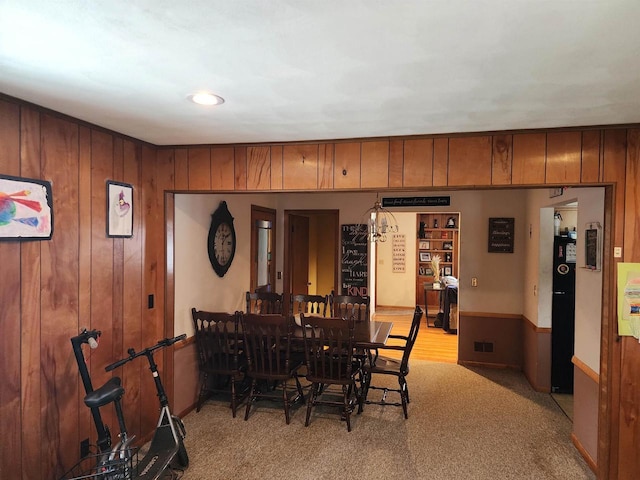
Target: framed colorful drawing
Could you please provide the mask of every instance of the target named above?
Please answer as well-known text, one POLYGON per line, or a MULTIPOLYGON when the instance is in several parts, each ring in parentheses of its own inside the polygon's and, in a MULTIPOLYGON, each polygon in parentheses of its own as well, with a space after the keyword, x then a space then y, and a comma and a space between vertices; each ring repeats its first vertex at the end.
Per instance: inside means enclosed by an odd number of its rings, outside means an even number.
POLYGON ((107 236, 114 238, 127 238, 133 236, 133 185, 107 180, 107 236))
POLYGON ((0 175, 0 240, 42 240, 51 239, 53 232, 53 206, 51 186, 50 182, 34 179, 0 175))

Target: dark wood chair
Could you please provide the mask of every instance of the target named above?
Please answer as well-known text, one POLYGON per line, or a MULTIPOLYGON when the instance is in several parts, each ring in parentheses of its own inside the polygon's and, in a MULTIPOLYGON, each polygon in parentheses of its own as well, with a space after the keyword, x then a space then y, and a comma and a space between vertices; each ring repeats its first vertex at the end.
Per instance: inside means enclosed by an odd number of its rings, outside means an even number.
POLYGON ((197 411, 200 411, 202 405, 210 393, 230 393, 232 414, 235 418, 238 404, 243 400, 242 393, 238 391, 240 383, 244 380, 246 367, 246 358, 242 350, 242 340, 239 335, 239 314, 233 314, 218 312, 199 311, 192 307, 192 316, 194 325, 200 375, 200 389, 197 402, 197 411))
POLYGON ((290 311, 291 315, 297 315, 304 314, 308 315, 325 316, 328 312, 329 298, 328 296, 304 294, 292 294, 290 298, 290 311))
POLYGON ((283 295, 271 292, 246 292, 246 313, 261 314, 283 314, 283 295))
POLYGON ((306 378, 312 385, 308 399, 305 426, 309 425, 312 408, 318 405, 327 405, 340 407, 341 415, 346 421, 348 431, 351 431, 350 416, 357 403, 358 413, 362 412, 363 398, 357 384, 357 379, 360 375, 359 362, 353 360, 355 319, 329 318, 314 316, 306 316, 302 313, 303 335, 305 348, 307 372, 306 378), (336 397, 336 393, 331 391, 330 385, 339 385, 341 389, 341 399, 337 400, 326 397, 336 397))
POLYGON ((298 369, 304 365, 303 355, 292 352, 291 345, 295 325, 289 317, 278 314, 250 314, 241 314, 241 320, 245 352, 247 356, 247 373, 252 379, 251 388, 245 414, 245 420, 249 419, 249 414, 253 401, 259 398, 279 399, 283 401, 286 423, 290 424, 290 405, 299 399, 304 400, 304 395, 297 373, 298 369), (287 389, 288 381, 293 378, 295 380, 297 391, 291 395, 287 389), (281 393, 275 392, 278 386, 282 389, 281 393), (260 380, 260 388, 257 387, 260 380))
POLYGON ((370 321, 370 300, 368 296, 333 295, 333 293, 330 298, 330 317, 342 317, 346 318, 353 317, 356 322, 365 321, 370 321))
POLYGON ((402 406, 405 419, 408 419, 407 405, 410 401, 408 388, 406 378, 409 373, 409 358, 420 328, 420 324, 423 313, 420 307, 416 306, 409 332, 407 336, 395 335, 390 335, 389 339, 392 343, 379 348, 380 351, 389 350, 393 350, 402 352, 402 358, 399 360, 381 355, 378 356, 374 364, 369 363, 364 366, 366 380, 364 390, 365 403, 370 404, 402 406), (378 387, 371 385, 372 375, 392 375, 397 377, 399 385, 399 389, 394 389, 383 387, 378 387), (371 401, 367 399, 369 389, 383 390, 382 399, 378 401, 371 401), (387 402, 386 398, 389 391, 399 393, 401 402, 387 402), (399 340, 398 345, 392 344, 394 339, 399 340))

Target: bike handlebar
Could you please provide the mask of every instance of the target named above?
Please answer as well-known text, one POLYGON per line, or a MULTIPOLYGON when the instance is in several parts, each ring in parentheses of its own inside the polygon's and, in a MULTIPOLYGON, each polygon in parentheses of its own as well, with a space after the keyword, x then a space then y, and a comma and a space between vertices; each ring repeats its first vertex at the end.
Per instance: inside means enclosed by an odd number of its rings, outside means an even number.
POLYGON ((105 367, 105 370, 108 372, 113 370, 140 356, 149 354, 157 349, 166 347, 172 345, 177 342, 186 338, 186 333, 172 338, 166 338, 161 340, 155 345, 147 348, 136 353, 133 348, 128 349, 129 356, 113 363, 105 367))

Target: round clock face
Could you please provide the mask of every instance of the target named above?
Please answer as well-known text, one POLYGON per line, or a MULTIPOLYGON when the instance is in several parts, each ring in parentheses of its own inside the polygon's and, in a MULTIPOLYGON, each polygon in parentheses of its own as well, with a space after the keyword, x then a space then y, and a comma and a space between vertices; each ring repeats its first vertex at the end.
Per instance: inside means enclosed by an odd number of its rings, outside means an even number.
POLYGON ((228 264, 232 258, 233 254, 233 237, 232 230, 229 224, 225 223, 221 223, 216 230, 214 238, 214 254, 216 259, 221 266, 224 266, 228 264))
POLYGON ((212 220, 208 236, 208 253, 211 264, 214 270, 219 277, 223 277, 230 267, 234 257, 236 248, 236 236, 233 224, 233 218, 228 210, 226 202, 222 201, 217 209, 212 215, 212 220))

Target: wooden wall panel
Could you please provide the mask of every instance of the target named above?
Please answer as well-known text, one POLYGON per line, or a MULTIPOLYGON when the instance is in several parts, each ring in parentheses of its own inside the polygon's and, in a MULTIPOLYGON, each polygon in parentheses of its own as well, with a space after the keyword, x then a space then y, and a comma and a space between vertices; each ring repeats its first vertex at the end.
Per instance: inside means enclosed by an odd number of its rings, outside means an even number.
POLYGON ((271 146, 271 190, 281 190, 283 183, 283 147, 280 145, 271 146))
POLYGON ((334 144, 331 143, 327 144, 319 144, 319 154, 318 177, 319 178, 318 189, 322 190, 331 189, 333 188, 334 170, 334 144))
POLYGON ((392 139, 389 145, 389 187, 395 188, 403 186, 404 176, 403 174, 404 170, 403 166, 404 162, 404 140, 392 139))
POLYGON ((433 186, 435 187, 448 185, 449 162, 449 138, 436 138, 434 141, 433 168, 433 186))
POLYGON ((352 189, 360 187, 361 175, 361 144, 357 142, 351 142, 347 143, 336 143, 335 150, 334 188, 338 189, 352 189))
POLYGON ((303 144, 301 145, 288 145, 283 148, 283 188, 289 190, 313 190, 317 189, 318 183, 318 144, 303 144))
POLYGON ((545 179, 546 133, 530 133, 528 134, 517 134, 513 136, 513 152, 512 185, 544 184, 545 179))
POLYGON ((547 134, 546 183, 553 184, 567 184, 580 183, 581 179, 581 148, 582 136, 580 131, 563 131, 561 132, 551 132, 547 134))
MULTIPOLYGON (((607 400, 599 405, 599 425, 611 425, 610 431, 604 430, 598 441, 598 463, 603 478, 617 478, 619 451, 619 435, 620 429, 619 420, 621 387, 620 382, 620 373, 621 343, 618 339, 615 322, 606 323, 607 318, 615 319, 615 300, 610 300, 610 296, 603 299, 603 309, 607 310, 603 318, 602 341, 602 358, 606 360, 600 365, 601 396, 607 400)), ((624 230, 625 190, 626 129, 615 129, 605 130, 603 150, 603 177, 605 182, 610 182, 616 185, 612 196, 613 216, 611 227, 605 230, 605 237, 609 236, 613 245, 623 247, 624 230)), ((616 291, 615 273, 608 277, 604 287, 616 291)), ((620 259, 611 258, 603 260, 603 267, 609 260, 612 266, 609 272, 615 272, 617 263, 620 259)))
MULTIPOLYGON (((77 378, 77 369, 70 360, 69 342, 70 332, 75 332, 78 324, 78 297, 79 285, 77 265, 79 228, 78 207, 78 125, 43 113, 41 117, 42 148, 41 153, 43 178, 51 180, 53 187, 54 231, 52 239, 41 244, 42 261, 41 266, 41 367, 41 404, 49 407, 41 411, 42 471, 55 478, 61 476, 64 465, 71 465, 77 458, 77 450, 64 448, 68 445, 79 445, 77 423, 67 421, 78 416, 76 383, 69 383, 69 378, 77 378)), ((100 213, 104 227, 105 203, 101 203, 100 213)), ((108 298, 109 292, 101 292, 108 298)))
MULTIPOLYGON (((21 397, 22 411, 22 459, 23 479, 40 479, 44 477, 40 463, 32 460, 41 458, 42 454, 40 416, 42 406, 41 401, 40 369, 41 361, 40 345, 41 337, 41 318, 40 314, 41 296, 40 290, 41 280, 41 241, 20 243, 21 257, 20 285, 21 297, 20 314, 22 318, 21 333, 21 367, 22 393, 21 397)), ((23 107, 21 111, 20 155, 21 175, 30 178, 41 178, 40 153, 40 114, 31 108, 23 107)), ((79 424, 84 420, 86 427, 88 418, 79 414, 79 424)), ((77 386, 77 382, 70 378, 70 384, 77 386)))
MULTIPOLYGON (((79 127, 79 183, 78 187, 79 197, 79 237, 78 274, 79 284, 78 321, 75 332, 71 332, 70 336, 77 333, 83 328, 91 329, 91 234, 92 204, 91 200, 92 184, 91 156, 92 152, 91 143, 91 128, 84 126, 79 127)), ((97 437, 90 413, 83 400, 86 393, 78 374, 76 378, 78 395, 78 430, 80 439, 89 438, 91 443, 95 446, 97 437)), ((87 366, 91 373, 91 358, 88 354, 87 366)))
MULTIPOLYGON (((117 325, 114 321, 113 308, 114 259, 113 248, 114 241, 106 236, 106 220, 105 211, 107 203, 106 181, 110 179, 114 180, 114 162, 113 137, 107 133, 93 129, 91 133, 91 166, 92 170, 90 203, 91 207, 91 220, 81 226, 91 230, 91 316, 92 326, 104 332, 101 337, 100 348, 93 351, 91 376, 94 385, 100 386, 113 375, 104 371, 107 365, 112 362, 115 355, 121 352, 121 347, 116 344, 120 338, 116 333, 117 325)), ((115 425, 116 421, 113 409, 104 409, 103 420, 109 425, 115 425)))
POLYGON ((492 185, 507 185, 511 184, 512 178, 513 144, 513 135, 493 135, 492 150, 492 185))
MULTIPOLYGON (((0 381, 0 428, 3 433, 2 446, 0 450, 0 472, 19 472, 21 468, 21 451, 22 447, 21 434, 23 427, 21 413, 21 321, 20 281, 6 281, 10 279, 20 279, 20 244, 16 242, 0 242, 0 262, 3 280, 0 284, 0 322, 2 329, 0 337, 0 366, 2 373, 2 381, 0 381)), ((16 176, 20 176, 20 108, 16 105, 0 100, 0 173, 16 176)), ((36 461, 40 458, 35 456, 36 461)))
POLYGON ((235 190, 246 190, 247 186, 247 147, 234 147, 234 163, 235 169, 234 186, 235 190))
POLYGON ((433 139, 412 139, 404 141, 404 163, 403 174, 405 187, 420 187, 431 186, 433 183, 433 139))
POLYGON ((211 171, 211 190, 233 190, 235 183, 235 172, 234 149, 233 147, 215 147, 211 149, 212 166, 211 171))
MULTIPOLYGON (((211 150, 207 147, 201 147, 197 148, 188 148, 188 168, 189 190, 193 191, 197 190, 208 191, 211 189, 211 150)), ((172 150, 158 150, 158 158, 167 158, 172 154, 172 150)))
MULTIPOLYGON (((143 295, 143 263, 142 248, 143 242, 142 213, 141 170, 140 149, 130 141, 124 141, 124 164, 123 181, 134 186, 133 196, 134 202, 133 208, 134 222, 131 238, 123 239, 123 253, 124 257, 123 276, 123 298, 122 302, 123 316, 122 351, 113 359, 124 358, 127 354, 127 348, 133 348, 137 351, 148 345, 146 341, 143 345, 142 339, 148 337, 142 324, 143 295)), ((124 365, 117 374, 121 376, 126 393, 122 406, 127 414, 127 426, 131 431, 141 435, 140 417, 142 408, 140 382, 142 375, 148 372, 148 366, 142 361, 135 361, 124 365)), ((187 154, 186 149, 179 149, 180 154, 176 153, 175 160, 182 158, 186 166, 187 154)), ((187 177, 183 175, 183 181, 187 181, 187 177)), ((176 163, 176 172, 178 167, 176 163)))
POLYGON ((247 190, 266 190, 270 189, 271 171, 270 147, 266 146, 259 147, 247 147, 247 190))
MULTIPOLYGON (((177 148, 173 150, 175 169, 175 190, 189 190, 189 168, 188 149, 184 148, 177 148)), ((211 162, 211 169, 213 170, 213 159, 211 162)), ((161 150, 157 153, 160 154, 161 150)), ((212 172, 212 179, 213 177, 213 171, 212 172)))
POLYGON ((388 187, 389 183, 389 140, 383 141, 368 141, 362 142, 361 159, 361 184, 362 188, 379 188, 388 187))
POLYGON ((479 186, 491 185, 491 177, 492 163, 491 159, 492 149, 492 140, 490 136, 459 137, 451 138, 449 142, 449 166, 448 185, 466 186, 471 185, 481 185, 479 186))
POLYGON ((582 154, 581 183, 595 183, 599 181, 601 168, 600 155, 601 148, 600 141, 602 133, 601 130, 588 130, 582 132, 582 154))
MULTIPOLYGON (((640 437, 640 417, 638 413, 640 409, 640 350, 637 340, 631 337, 622 338, 622 354, 623 360, 620 377, 620 382, 623 387, 620 394, 620 410, 618 422, 620 426, 619 450, 622 454, 619 460, 618 474, 619 478, 636 478, 640 470, 640 458, 637 454, 624 458, 623 452, 629 452, 638 451, 638 441, 640 437)), ((624 243, 624 262, 640 262, 640 219, 637 214, 640 210, 640 129, 629 129, 627 137, 625 204, 624 243)))
MULTIPOLYGON (((143 309, 142 320, 145 332, 143 346, 147 346, 155 340, 163 337, 164 329, 163 321, 164 317, 163 299, 164 283, 164 219, 164 190, 167 184, 168 162, 168 157, 158 157, 155 150, 144 145, 141 150, 142 208, 143 236, 144 268, 142 305, 143 309), (153 295, 153 308, 147 307, 150 295, 153 295), (160 160, 165 160, 161 165, 160 160)), ((140 422, 141 432, 151 432, 157 420, 157 410, 148 407, 155 404, 155 388, 151 376, 142 374, 140 385, 141 397, 149 401, 141 411, 140 422)), ((162 355, 158 355, 158 365, 162 360, 162 355)))

